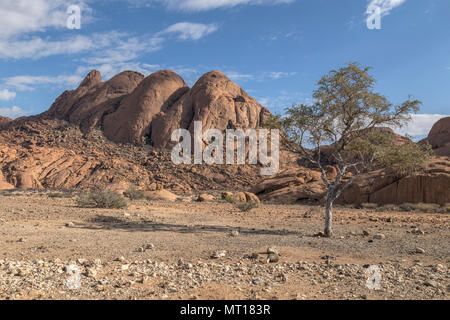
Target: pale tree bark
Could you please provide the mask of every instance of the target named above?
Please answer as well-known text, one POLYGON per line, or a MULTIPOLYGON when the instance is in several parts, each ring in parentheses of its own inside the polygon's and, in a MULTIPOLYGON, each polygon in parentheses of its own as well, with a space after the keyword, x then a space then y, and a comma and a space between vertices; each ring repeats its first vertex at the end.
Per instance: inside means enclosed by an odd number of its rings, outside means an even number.
POLYGON ((342 191, 350 185, 354 179, 353 175, 347 182, 342 185, 341 184, 342 179, 347 171, 348 167, 347 165, 341 166, 343 167, 338 166, 338 174, 335 179, 331 184, 326 177, 326 172, 319 163, 319 167, 322 172, 322 179, 327 187, 327 191, 325 209, 325 216, 324 237, 332 237, 333 233, 333 214, 332 210, 334 201, 341 195, 342 191))
POLYGON ((334 202, 332 193, 334 192, 334 189, 330 186, 328 190, 327 195, 325 210, 325 219, 324 236, 327 237, 331 237, 333 233, 332 228, 332 217, 333 219, 332 210, 333 202, 334 202))

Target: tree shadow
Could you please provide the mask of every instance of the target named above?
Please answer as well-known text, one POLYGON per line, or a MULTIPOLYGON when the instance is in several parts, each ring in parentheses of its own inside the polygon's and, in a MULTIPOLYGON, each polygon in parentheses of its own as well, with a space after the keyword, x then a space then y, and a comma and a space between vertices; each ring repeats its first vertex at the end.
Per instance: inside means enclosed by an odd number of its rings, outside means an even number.
POLYGON ((286 230, 272 230, 251 228, 226 226, 206 225, 196 225, 190 226, 182 224, 177 224, 154 222, 150 220, 144 219, 140 221, 129 221, 116 217, 102 215, 98 215, 88 220, 86 224, 77 224, 77 227, 87 229, 99 230, 100 229, 109 230, 114 229, 132 232, 173 232, 186 234, 191 233, 193 234, 198 233, 212 232, 219 233, 230 233, 231 231, 238 230, 240 234, 259 235, 297 235, 300 233, 286 230))

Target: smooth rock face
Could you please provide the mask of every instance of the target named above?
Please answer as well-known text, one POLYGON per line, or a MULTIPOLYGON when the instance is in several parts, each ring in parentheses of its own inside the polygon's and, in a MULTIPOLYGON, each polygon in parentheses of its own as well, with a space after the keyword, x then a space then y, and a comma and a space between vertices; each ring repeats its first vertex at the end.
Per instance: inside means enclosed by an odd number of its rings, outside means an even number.
POLYGON ((111 140, 116 142, 140 144, 150 144, 150 133, 152 121, 154 116, 167 109, 185 93, 189 90, 183 79, 173 72, 164 70, 155 73, 144 79, 134 91, 122 100, 117 111, 106 116, 104 120, 104 134, 111 140))
POLYGON ((133 91, 143 79, 142 75, 136 72, 129 71, 125 71, 117 75, 106 82, 102 82, 100 73, 94 70, 89 73, 76 90, 64 92, 60 97, 58 97, 49 110, 41 115, 42 118, 57 119, 62 119, 79 125, 83 128, 90 128, 98 124, 96 121, 92 122, 92 117, 98 120, 106 113, 114 112, 117 103, 115 99, 119 98, 133 91))
POLYGON ((212 71, 201 77, 193 87, 175 103, 157 117, 152 125, 152 142, 155 147, 167 147, 171 145, 171 135, 174 130, 180 128, 188 129, 192 135, 194 127, 194 121, 202 121, 204 131, 213 128, 221 130, 239 128, 255 128, 265 121, 270 112, 265 108, 258 104, 256 100, 250 96, 236 84, 230 80, 221 71, 212 71))
POLYGON ((106 82, 102 82, 101 74, 94 70, 89 73, 76 90, 64 92, 55 102, 48 111, 42 114, 40 118, 49 119, 62 119, 78 125, 85 133, 97 126, 103 129, 105 136, 111 140, 118 143, 149 144, 159 148, 172 146, 171 137, 173 131, 180 128, 187 129, 193 134, 194 121, 202 121, 204 131, 214 127, 220 130, 239 128, 256 128, 263 123, 270 113, 236 84, 230 80, 221 71, 212 71, 201 77, 191 90, 181 77, 169 70, 158 71, 145 78, 139 73, 127 71, 121 73, 106 82))
POLYGON ((436 154, 440 156, 450 156, 450 117, 445 117, 436 122, 433 126, 426 140, 431 144, 436 154))

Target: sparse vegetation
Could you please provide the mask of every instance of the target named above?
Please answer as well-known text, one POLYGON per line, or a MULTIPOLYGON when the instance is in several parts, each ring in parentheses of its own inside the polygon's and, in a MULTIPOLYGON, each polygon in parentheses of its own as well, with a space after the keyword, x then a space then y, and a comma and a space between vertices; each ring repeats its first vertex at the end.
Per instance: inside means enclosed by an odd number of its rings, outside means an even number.
POLYGON ((50 198, 71 198, 74 196, 70 193, 56 192, 52 192, 47 195, 50 198))
POLYGON ((254 202, 238 202, 240 203, 235 203, 235 206, 242 212, 249 212, 253 209, 258 208, 258 203, 254 202))
POLYGON ((223 200, 229 203, 233 203, 235 202, 231 196, 229 195, 224 195, 222 199, 223 200))
POLYGON ((137 189, 136 186, 131 186, 125 191, 124 195, 130 199, 131 200, 141 200, 145 199, 145 196, 142 191, 137 189))
POLYGON ((431 148, 427 145, 417 145, 409 140, 397 141, 395 134, 383 132, 379 127, 401 127, 411 120, 411 114, 418 112, 421 102, 410 98, 399 105, 394 105, 384 96, 375 91, 375 80, 369 73, 370 67, 362 67, 356 63, 350 63, 344 67, 331 71, 318 82, 318 87, 313 93, 314 103, 294 105, 286 110, 286 116, 273 116, 265 123, 265 127, 282 129, 286 137, 286 146, 299 153, 305 159, 321 171, 321 178, 327 189, 325 211, 325 220, 324 235, 328 237, 332 236, 332 208, 335 200, 339 198, 343 190, 352 184, 358 175, 378 167, 383 167, 401 174, 424 167, 431 155, 431 148), (331 163, 336 169, 336 176, 328 177, 325 165, 331 163), (327 145, 326 160, 323 154, 323 145, 327 145))
POLYGON ((90 208, 109 208, 120 209, 125 208, 129 205, 124 197, 114 192, 107 191, 105 192, 81 194, 76 200, 76 202, 79 207, 90 208))
POLYGON ((362 203, 361 206, 362 208, 367 209, 374 209, 378 207, 378 204, 374 203, 362 203))

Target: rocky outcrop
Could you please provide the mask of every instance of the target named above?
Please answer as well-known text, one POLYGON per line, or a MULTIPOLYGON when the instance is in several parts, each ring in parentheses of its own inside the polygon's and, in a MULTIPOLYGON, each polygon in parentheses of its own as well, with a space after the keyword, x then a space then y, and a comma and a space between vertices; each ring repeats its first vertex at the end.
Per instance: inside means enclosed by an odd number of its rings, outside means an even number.
MULTIPOLYGON (((450 162, 445 158, 435 158, 428 168, 424 171, 399 178, 382 170, 377 170, 357 177, 336 202, 342 204, 351 204, 374 203, 381 205, 386 204, 419 203, 437 203, 442 205, 450 202, 450 162)), ((263 180, 251 189, 261 200, 278 203, 323 202, 326 190, 325 186, 322 182, 318 171, 304 168, 287 170, 275 176, 263 180)), ((328 178, 332 178, 334 172, 330 169, 327 174, 328 178)))
POLYGON ((98 124, 104 114, 114 111, 117 104, 117 100, 132 92, 145 77, 137 72, 127 71, 121 73, 103 83, 99 71, 94 70, 89 73, 76 90, 66 91, 60 96, 56 100, 52 105, 49 110, 42 114, 40 118, 47 119, 61 119, 79 125, 86 130, 90 129, 98 124), (97 121, 92 121, 93 116, 97 121))
POLYGON ((153 191, 163 188, 181 194, 196 192, 202 190, 247 189, 253 182, 255 176, 259 175, 260 166, 217 165, 211 166, 176 165, 171 162, 170 151, 149 150, 149 146, 136 146, 128 143, 120 146, 105 138, 99 129, 94 129, 87 134, 80 131, 79 127, 62 120, 30 120, 23 122, 12 123, 11 129, 0 131, 0 189, 9 189, 13 187, 27 189, 51 188, 73 190, 113 190, 123 192, 130 185, 142 190, 153 191))
POLYGON ((430 131, 428 136, 425 140, 430 143, 435 152, 436 155, 443 156, 450 156, 450 117, 446 117, 441 119, 435 123, 430 131))
POLYGON ((49 110, 40 116, 41 119, 63 119, 80 126, 83 132, 88 132, 96 127, 101 128, 107 138, 118 143, 148 144, 160 148, 168 147, 172 144, 171 137, 173 131, 180 128, 187 129, 193 132, 194 121, 202 121, 205 130, 212 128, 223 130, 230 128, 256 128, 263 122, 270 113, 236 84, 219 71, 212 71, 201 77, 191 90, 182 78, 172 71, 164 70, 156 72, 145 78, 139 73, 128 71, 123 72, 103 83, 99 71, 92 70, 76 90, 64 92, 54 103, 49 110))
POLYGON ((370 173, 356 178, 353 184, 346 189, 343 193, 340 202, 357 204, 366 203, 389 204, 416 203, 437 203, 442 205, 450 202, 450 163, 444 158, 435 158, 430 167, 422 172, 399 178, 379 170, 370 173))
POLYGON ((255 194, 263 201, 278 203, 296 203, 309 202, 318 203, 323 200, 326 190, 324 185, 321 180, 320 173, 317 171, 306 168, 302 168, 298 169, 290 169, 280 172, 278 175, 264 179, 251 189, 251 192, 255 194))
POLYGON ((152 141, 155 147, 168 147, 171 143, 170 139, 172 132, 176 129, 181 128, 188 129, 192 134, 194 127, 194 121, 202 121, 204 131, 213 128, 221 130, 236 128, 255 128, 261 125, 270 113, 267 109, 263 107, 236 84, 230 80, 221 71, 212 71, 201 77, 193 87, 175 103, 155 118, 154 124, 152 126, 152 141))
POLYGON ((104 120, 104 130, 105 136, 111 140, 116 142, 140 144, 150 144, 151 129, 152 121, 157 114, 171 108, 173 103, 179 100, 181 96, 189 90, 183 79, 173 72, 164 70, 156 72, 144 79, 134 91, 123 99, 115 112, 107 115, 104 120))
POLYGON ((0 116, 0 130, 5 129, 12 121, 12 119, 6 117, 0 116))

